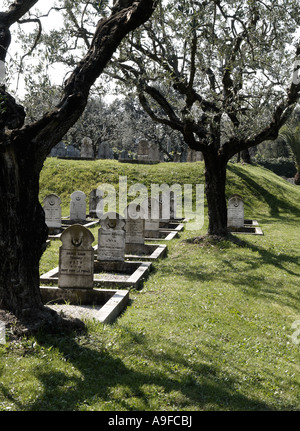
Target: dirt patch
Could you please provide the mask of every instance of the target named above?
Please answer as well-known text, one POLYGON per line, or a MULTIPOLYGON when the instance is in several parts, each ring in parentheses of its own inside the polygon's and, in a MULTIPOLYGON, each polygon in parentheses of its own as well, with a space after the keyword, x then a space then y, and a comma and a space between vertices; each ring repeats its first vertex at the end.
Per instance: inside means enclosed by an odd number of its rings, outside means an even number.
POLYGON ((214 235, 210 235, 206 234, 204 235, 186 239, 187 240, 183 240, 183 242, 194 244, 196 244, 201 247, 212 247, 219 244, 224 241, 229 241, 235 244, 242 245, 243 245, 243 241, 240 239, 229 233, 226 237, 222 236, 214 235))
POLYGON ((80 319, 67 316, 62 316, 54 310, 44 307, 44 308, 23 319, 19 319, 13 314, 8 311, 0 309, 0 321, 5 324, 6 337, 9 342, 27 336, 36 335, 42 332, 54 334, 68 333, 78 331, 85 331, 85 325, 80 319))

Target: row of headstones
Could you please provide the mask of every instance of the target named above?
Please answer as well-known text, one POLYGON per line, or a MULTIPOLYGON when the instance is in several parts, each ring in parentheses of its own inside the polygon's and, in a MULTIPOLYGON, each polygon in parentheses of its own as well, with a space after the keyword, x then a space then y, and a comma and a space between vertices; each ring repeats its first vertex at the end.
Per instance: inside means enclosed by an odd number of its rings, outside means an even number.
MULTIPOLYGON (((138 161, 143 162, 164 162, 164 156, 160 151, 157 145, 153 143, 150 143, 145 140, 140 141, 138 146, 137 157, 138 161)), ((203 157, 202 152, 193 150, 189 148, 187 150, 182 152, 182 154, 174 154, 174 162, 193 162, 202 161, 203 157)), ((126 158, 126 152, 123 152, 122 158, 126 158)))
MULTIPOLYGON (((144 201, 139 207, 140 212, 146 220, 146 230, 154 230, 159 228, 159 221, 163 219, 165 221, 176 218, 175 212, 176 212, 175 194, 170 191, 169 206, 165 205, 166 200, 164 200, 164 208, 163 205, 163 194, 158 199, 150 198, 144 201)), ((61 206, 61 198, 55 194, 50 194, 45 197, 43 201, 43 206, 45 214, 45 220, 48 227, 58 229, 62 227, 61 206)), ((76 191, 71 194, 70 211, 70 221, 80 223, 85 222, 87 215, 86 194, 81 191, 76 191)), ((89 216, 93 218, 101 218, 104 211, 104 193, 99 189, 95 189, 91 191, 89 198, 89 216)))
MULTIPOLYGON (((176 198, 175 193, 171 192, 168 200, 163 202, 163 194, 158 199, 150 198, 142 203, 142 207, 141 211, 146 215, 148 230, 158 229, 157 221, 162 219, 165 221, 176 219, 176 198), (150 212, 151 217, 147 217, 150 212), (167 207, 164 202, 168 203, 167 207)), ((61 199, 55 194, 50 194, 44 198, 43 204, 46 222, 49 228, 61 228, 62 224, 61 213, 61 199)), ((229 227, 244 227, 244 206, 243 199, 238 195, 234 195, 228 200, 227 217, 229 227)), ((86 195, 81 191, 76 191, 71 194, 70 213, 70 220, 74 222, 85 222, 87 213, 86 206, 86 195)), ((103 214, 103 192, 99 189, 95 189, 90 192, 89 207, 89 216, 95 218, 100 218, 103 214)))
MULTIPOLYGON (((58 143, 50 152, 50 157, 75 158, 94 159, 94 151, 91 139, 86 137, 82 141, 80 150, 73 145, 66 146, 63 142, 58 143)), ((156 163, 164 161, 164 156, 156 144, 143 140, 138 143, 137 158, 138 162, 154 162, 156 163)), ((188 148, 186 152, 185 150, 181 155, 177 154, 174 155, 174 162, 194 162, 203 160, 202 153, 188 148)), ((102 142, 99 146, 97 156, 98 159, 114 159, 114 151, 107 142, 102 142)), ((127 150, 123 150, 119 155, 119 161, 125 161, 130 160, 129 154, 127 150)))
MULTIPOLYGON (((94 284, 94 268, 95 252, 92 245, 95 239, 92 233, 85 227, 75 223, 62 233, 61 237, 62 245, 59 252, 59 287, 64 288, 77 288, 92 289, 94 284)), ((100 223, 101 227, 98 231, 98 243, 96 259, 100 262, 123 262, 125 259, 125 250, 126 244, 144 244, 146 225, 147 221, 144 217, 143 210, 140 205, 133 203, 128 205, 125 211, 124 217, 115 212, 106 213, 101 219, 100 223)), ((244 219, 243 202, 240 196, 234 195, 229 200, 229 214, 233 222, 244 223, 244 219)), ((147 201, 150 206, 159 204, 157 200, 152 201, 151 198, 147 201)), ((157 230, 159 225, 154 226, 157 230)))
MULTIPOLYGON (((75 158, 94 159, 94 150, 91 139, 86 137, 82 141, 80 150, 73 145, 66 146, 63 142, 58 143, 50 152, 50 157, 75 158)), ((114 154, 113 150, 107 142, 102 142, 99 146, 97 156, 98 159, 114 159, 114 154)))
MULTIPOLYGON (((81 288, 86 289, 93 288, 95 251, 92 245, 95 239, 92 233, 85 226, 74 224, 64 231, 61 236, 62 245, 59 252, 59 277, 58 286, 61 288, 81 288)), ((142 213, 136 204, 129 204, 125 212, 124 217, 114 212, 106 213, 101 219, 101 226, 98 232, 98 245, 97 249, 96 260, 100 262, 115 262, 119 263, 125 261, 125 248, 126 244, 131 244, 135 246, 138 244, 144 244, 145 237, 144 235, 146 222, 142 216, 142 213)))

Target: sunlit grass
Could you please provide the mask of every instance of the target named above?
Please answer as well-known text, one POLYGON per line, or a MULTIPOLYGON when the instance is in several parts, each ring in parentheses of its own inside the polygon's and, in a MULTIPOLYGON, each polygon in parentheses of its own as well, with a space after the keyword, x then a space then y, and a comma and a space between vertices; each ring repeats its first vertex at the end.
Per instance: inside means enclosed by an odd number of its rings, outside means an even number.
MULTIPOLYGON (((112 326, 87 321, 87 333, 73 336, 52 336, 46 335, 0 345, 0 410, 34 411, 55 410, 145 411, 150 410, 172 411, 225 410, 300 410, 300 386, 299 345, 293 341, 293 322, 300 320, 300 264, 299 225, 300 191, 262 168, 233 166, 228 178, 227 193, 240 192, 251 205, 245 206, 250 217, 258 218, 265 236, 240 235, 240 244, 227 241, 206 245, 189 243, 185 240, 205 233, 207 222, 201 231, 185 230, 180 237, 168 244, 168 257, 154 264, 155 269, 146 281, 142 290, 130 292, 131 302, 125 311, 112 326)), ((174 166, 160 167, 156 179, 163 182, 172 171, 187 183, 196 172, 183 164, 178 168, 174 166)), ((59 240, 46 250, 41 262, 41 272, 47 271, 58 265, 59 240)), ((120 163, 122 174, 131 171, 136 181, 141 181, 141 172, 149 174, 154 168, 128 168, 120 163)), ((114 180, 119 174, 116 163, 108 162, 103 177, 107 169, 114 180)), ((72 188, 67 181, 65 187, 60 186, 66 197, 72 188)), ((97 227, 91 231, 97 238, 97 227)))

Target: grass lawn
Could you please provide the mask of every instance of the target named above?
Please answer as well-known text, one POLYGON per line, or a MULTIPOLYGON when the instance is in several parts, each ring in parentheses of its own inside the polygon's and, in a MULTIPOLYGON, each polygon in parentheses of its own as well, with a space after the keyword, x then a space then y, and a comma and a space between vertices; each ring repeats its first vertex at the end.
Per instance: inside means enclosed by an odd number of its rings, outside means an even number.
MULTIPOLYGON (((300 225, 300 188, 290 184, 269 171, 260 167, 231 164, 228 169, 227 196, 238 192, 245 200, 245 217, 257 219, 265 236, 240 235, 241 243, 237 244, 227 241, 204 245, 183 241, 206 232, 207 218, 201 231, 184 230, 180 237, 168 243, 168 257, 155 263, 155 268, 140 291, 132 290, 130 305, 114 324, 106 325, 88 321, 86 334, 67 336, 44 335, 0 345, 0 410, 27 411, 216 411, 300 410, 300 346, 297 333, 300 328, 300 225)), ((67 215, 70 194, 77 189, 87 193, 101 183, 117 184, 119 175, 128 177, 128 185, 138 182, 149 187, 151 183, 186 184, 203 183, 203 166, 201 162, 180 164, 170 163, 151 166, 123 164, 113 161, 77 162, 48 159, 41 176, 41 199, 50 192, 56 192, 63 200, 63 212, 67 215)), ((41 260, 41 273, 57 266, 59 242, 53 242, 41 260)), ((92 229, 93 234, 97 239, 97 229, 92 229)))

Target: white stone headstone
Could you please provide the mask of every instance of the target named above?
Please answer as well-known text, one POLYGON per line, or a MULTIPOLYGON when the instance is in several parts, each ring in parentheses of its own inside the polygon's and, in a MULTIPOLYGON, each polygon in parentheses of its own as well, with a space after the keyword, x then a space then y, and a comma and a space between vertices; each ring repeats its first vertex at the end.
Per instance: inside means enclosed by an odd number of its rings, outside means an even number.
POLYGON ((145 228, 144 209, 138 204, 132 203, 127 206, 124 213, 126 221, 126 231, 125 242, 128 244, 144 244, 145 234, 145 228))
POLYGON ((98 231, 98 241, 97 260, 101 261, 105 261, 116 262, 125 260, 125 225, 126 221, 122 216, 114 212, 110 212, 103 215, 100 222, 101 227, 98 231))
POLYGON ((43 206, 45 214, 45 221, 48 227, 51 228, 61 228, 62 225, 61 220, 61 199, 55 194, 50 194, 45 197, 43 201, 43 206))
POLYGON ((78 222, 82 222, 86 220, 86 194, 81 191, 76 191, 71 194, 70 213, 70 220, 73 221, 78 222))
POLYGON ((235 195, 231 196, 229 200, 228 199, 227 218, 227 223, 228 227, 236 228, 240 228, 244 226, 244 204, 243 200, 239 195, 235 194, 235 195))
POLYGON ((75 224, 66 229, 61 235, 62 246, 60 247, 59 254, 59 267, 58 288, 93 289, 94 265, 94 250, 92 246, 94 239, 94 237, 90 231, 83 226, 75 224))

